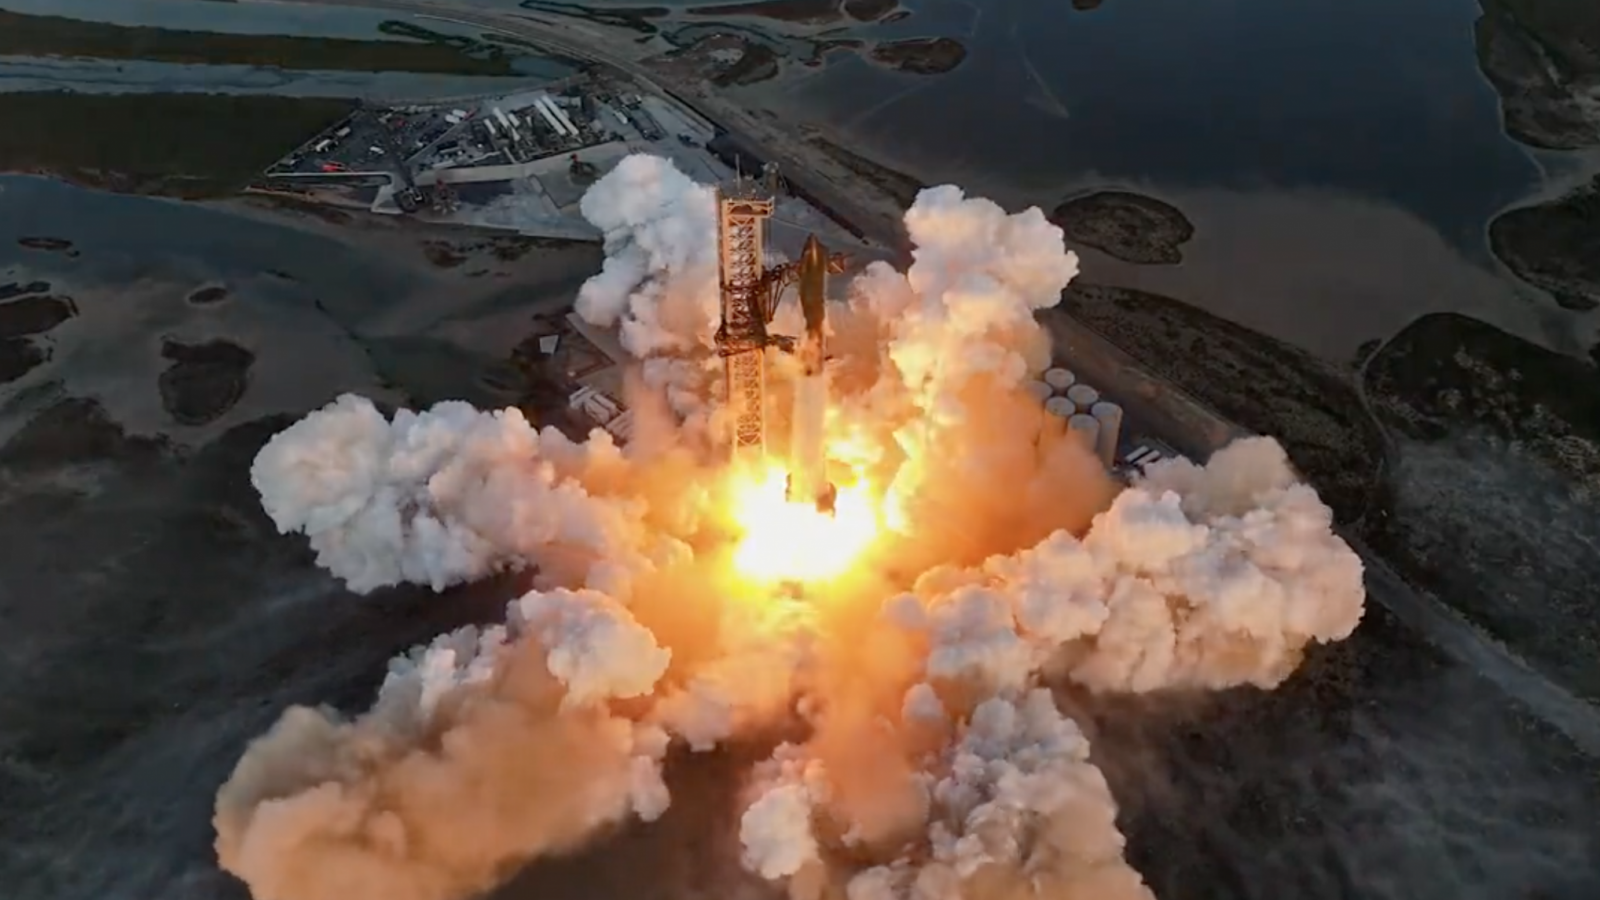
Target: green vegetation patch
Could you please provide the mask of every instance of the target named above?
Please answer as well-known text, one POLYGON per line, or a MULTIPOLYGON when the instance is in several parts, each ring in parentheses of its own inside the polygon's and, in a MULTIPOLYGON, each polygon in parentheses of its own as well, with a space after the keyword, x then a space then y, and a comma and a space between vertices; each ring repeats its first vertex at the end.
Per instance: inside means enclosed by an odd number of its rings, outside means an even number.
POLYGON ((1373 358, 1366 372, 1367 395, 1395 439, 1385 516, 1373 518, 1366 538, 1410 580, 1425 586, 1535 666, 1590 700, 1600 700, 1600 617, 1595 614, 1594 585, 1600 582, 1600 377, 1587 361, 1558 354, 1474 319, 1450 313, 1427 315, 1408 326, 1373 358))
POLYGON ((1347 374, 1294 347, 1171 298, 1131 289, 1074 282, 1063 295, 1062 307, 1156 373, 1178 385, 1231 420, 1252 431, 1278 438, 1294 463, 1314 485, 1342 522, 1360 520, 1377 494, 1384 452, 1381 436, 1347 374))
POLYGON ((877 43, 869 52, 873 60, 902 72, 927 75, 946 73, 953 70, 963 62, 967 55, 966 47, 958 41, 950 38, 940 37, 936 38, 917 38, 877 43))
POLYGON ((1563 308, 1587 312, 1600 306, 1600 177, 1593 182, 1553 202, 1508 211, 1490 222, 1489 234, 1492 251, 1522 279, 1550 293, 1563 308))
POLYGON ((757 2, 728 3, 690 7, 687 11, 689 15, 718 17, 729 16, 747 16, 799 23, 822 24, 835 22, 840 19, 841 0, 757 0, 757 2))
POLYGON ((443 34, 406 22, 393 21, 380 24, 379 31, 411 40, 367 40, 186 31, 147 26, 130 26, 0 11, 0 55, 62 56, 191 64, 266 66, 298 70, 396 71, 435 74, 506 76, 517 74, 512 60, 527 53, 470 37, 443 34))
POLYGON ((1477 428, 1522 446, 1573 481, 1600 495, 1600 380, 1593 365, 1545 349, 1478 320, 1452 313, 1426 315, 1406 328, 1371 361, 1365 378, 1376 409, 1390 427, 1418 440, 1439 440, 1466 428, 1477 428))
POLYGON ((1566 73, 1577 75, 1600 73, 1600 4, 1590 0, 1480 0, 1480 6, 1489 14, 1501 14, 1509 16, 1523 32, 1534 38, 1566 73))
POLYGON ((1063 229, 1069 243, 1077 243, 1098 249, 1120 260, 1137 264, 1170 265, 1182 262, 1181 246, 1194 236, 1194 227, 1180 210, 1157 199, 1125 191, 1108 190, 1072 199, 1057 206, 1050 218, 1063 229))
POLYGON ((58 92, 0 93, 0 170, 51 175, 102 189, 194 199, 221 196, 237 191, 293 146, 349 114, 357 106, 353 100, 207 94, 149 94, 111 95, 58 92))

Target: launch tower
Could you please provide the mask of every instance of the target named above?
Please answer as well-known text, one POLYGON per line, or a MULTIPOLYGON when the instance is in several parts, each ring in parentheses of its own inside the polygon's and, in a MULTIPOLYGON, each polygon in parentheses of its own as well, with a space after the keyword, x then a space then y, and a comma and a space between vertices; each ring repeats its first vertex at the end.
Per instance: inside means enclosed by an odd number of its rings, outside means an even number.
POLYGON ((757 460, 764 455, 766 442, 766 380, 765 349, 771 341, 767 333, 772 293, 765 265, 765 228, 774 206, 772 197, 763 197, 742 182, 728 192, 719 194, 719 244, 721 291, 721 323, 715 339, 719 354, 724 358, 728 399, 732 416, 732 451, 736 460, 757 460))
MULTIPOLYGON (((826 403, 824 331, 826 275, 843 271, 845 256, 826 252, 814 235, 808 239, 799 262, 766 266, 765 230, 774 208, 773 196, 741 178, 730 190, 718 193, 718 206, 721 321, 715 339, 719 354, 724 358, 727 394, 731 416, 731 449, 734 461, 761 463, 767 451, 766 348, 772 345, 789 352, 798 352, 810 390, 801 392, 809 399, 806 416, 795 415, 796 440, 791 463, 799 469, 798 493, 831 511, 833 493, 824 476, 821 423, 826 403), (806 333, 799 338, 771 334, 768 330, 784 288, 798 282, 806 333)), ((791 487, 798 483, 791 471, 791 487)))

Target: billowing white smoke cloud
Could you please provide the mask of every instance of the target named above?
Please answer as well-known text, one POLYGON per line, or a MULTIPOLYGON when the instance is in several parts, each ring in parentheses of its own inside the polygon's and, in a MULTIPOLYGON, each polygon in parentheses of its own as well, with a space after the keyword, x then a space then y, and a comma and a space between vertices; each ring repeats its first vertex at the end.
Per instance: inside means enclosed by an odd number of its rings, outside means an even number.
POLYGON ((272 438, 254 460, 251 476, 267 513, 281 531, 306 533, 320 563, 358 593, 401 583, 421 583, 436 589, 539 562, 552 582, 615 589, 619 574, 652 567, 646 544, 663 553, 660 537, 642 533, 635 525, 642 514, 642 501, 626 497, 593 498, 575 476, 584 467, 620 461, 618 450, 602 432, 578 446, 552 427, 537 431, 516 408, 486 413, 459 401, 441 403, 422 413, 400 410, 390 421, 367 399, 346 394, 272 438))
POLYGON ((820 763, 806 757, 799 747, 787 743, 779 746, 771 758, 760 764, 753 774, 754 798, 741 818, 740 839, 744 849, 743 861, 746 867, 770 880, 791 876, 820 858, 820 848, 812 829, 813 808, 828 799, 828 784, 820 763))
POLYGON ((1238 441, 1218 453, 1205 468, 1183 460, 1162 461, 1096 519, 1083 541, 1061 530, 1030 550, 992 558, 973 570, 933 570, 921 576, 914 591, 891 601, 886 611, 898 624, 927 634, 929 679, 978 681, 995 692, 1020 690, 1047 660, 1064 656, 1070 678, 1096 690, 1144 692, 1173 687, 1224 688, 1246 683, 1271 688, 1290 674, 1307 644, 1347 638, 1360 619, 1364 600, 1362 561, 1332 531, 1332 514, 1309 487, 1296 483, 1282 448, 1269 438, 1238 441))
POLYGON ((914 248, 912 266, 903 276, 884 263, 873 263, 858 283, 857 302, 889 327, 888 353, 919 406, 935 424, 961 425, 965 418, 958 392, 974 374, 985 374, 1004 386, 1019 384, 1031 369, 1040 368, 1042 344, 1024 339, 1039 336, 1033 312, 1058 305, 1063 290, 1079 271, 1077 255, 1063 250, 1061 232, 1036 207, 1011 215, 990 200, 966 197, 958 187, 944 186, 921 191, 904 219, 914 248))
POLYGON ((585 320, 604 327, 619 325, 623 347, 640 359, 664 352, 686 352, 708 345, 718 323, 719 309, 717 245, 705 237, 716 233, 717 216, 714 190, 691 180, 665 158, 639 154, 628 156, 584 193, 579 210, 605 237, 606 258, 601 271, 582 286, 575 308, 585 320))
POLYGON ((814 617, 790 606, 775 604, 769 607, 753 609, 738 604, 724 611, 718 624, 721 639, 713 655, 682 684, 663 693, 652 713, 652 719, 680 737, 694 750, 709 750, 730 737, 773 724, 791 713, 797 691, 815 663, 813 648, 817 623, 814 617))
MULTIPOLYGON (((456 402, 387 417, 365 400, 347 395, 273 438, 257 456, 251 477, 279 530, 306 533, 321 563, 359 593, 402 582, 439 588, 504 570, 531 570, 535 590, 510 605, 506 624, 456 631, 395 661, 372 711, 354 720, 297 708, 250 748, 217 799, 218 858, 263 900, 343 900, 351 895, 450 900, 483 891, 521 862, 576 847, 610 822, 660 816, 670 800, 660 772, 669 739, 697 751, 802 717, 810 736, 785 744, 752 772, 738 837, 751 872, 857 900, 984 900, 1043 895, 1071 900, 1149 900, 1149 891, 1124 860, 1114 801, 1078 727, 1060 712, 1049 690, 1138 691, 1280 684, 1311 643, 1345 638, 1362 616, 1361 561, 1330 531, 1331 515, 1270 438, 1236 443, 1203 466, 1166 461, 1117 496, 1090 456, 1067 445, 1037 447, 1039 411, 1015 386, 1048 361, 1048 341, 1032 314, 1056 303, 1078 264, 1038 209, 1013 214, 947 186, 922 192, 905 220, 916 249, 908 274, 877 263, 856 280, 836 348, 850 374, 837 379, 829 423, 905 517, 883 544, 879 579, 859 578, 805 604, 778 599, 717 574, 726 539, 698 521, 720 467, 664 474, 624 454, 601 433, 581 445, 530 425, 518 411, 482 412, 456 402)), ((681 416, 707 402, 707 350, 717 315, 713 196, 662 160, 635 155, 593 186, 582 212, 607 234, 607 266, 581 290, 579 312, 593 323, 618 325, 645 378, 681 416)))
MULTIPOLYGON (((880 379, 872 389, 841 400, 842 414, 870 421, 899 420, 893 440, 905 458, 887 488, 893 526, 902 522, 947 519, 957 514, 937 485, 958 482, 1014 485, 1036 462, 1026 441, 993 441, 988 428, 1019 430, 1018 423, 1005 417, 979 425, 980 416, 994 413, 996 395, 1010 390, 1049 364, 1049 339, 1033 318, 1036 311, 1058 305, 1063 290, 1078 272, 1078 257, 1063 248, 1061 231, 1035 207, 1011 215, 990 200, 966 197, 958 187, 944 186, 921 191, 904 219, 914 247, 911 266, 904 274, 881 262, 872 263, 852 285, 851 306, 857 313, 879 324, 883 353, 897 377, 880 379)), ((1036 493, 1052 492, 1054 485, 1040 484, 1036 493)))
MULTIPOLYGON (((1289 675, 1309 643, 1345 639, 1361 619, 1364 597, 1361 560, 1331 531, 1331 514, 1310 488, 1297 483, 1279 444, 1259 437, 1230 445, 1203 467, 1179 460, 1159 464, 1097 517, 1083 540, 1060 530, 1033 548, 992 557, 975 569, 935 568, 919 577, 913 590, 885 603, 884 618, 916 643, 922 680, 905 693, 897 745, 915 744, 917 732, 956 723, 960 738, 937 753, 926 784, 930 823, 912 852, 853 876, 848 885, 849 900, 950 900, 1011 894, 1022 872, 1031 873, 1034 892, 1074 900, 1148 897, 1141 880, 1123 861, 1113 801, 1101 773, 1088 763, 1088 742, 1038 685, 1046 669, 1095 691, 1145 692, 1178 688, 1274 687, 1289 675)), ((855 826, 828 804, 828 781, 818 760, 786 747, 743 823, 748 856, 753 870, 792 877, 821 855, 817 824, 826 821, 847 836, 855 826)))
POLYGON ((688 417, 703 410, 710 376, 718 370, 714 359, 689 360, 686 355, 711 346, 720 317, 719 266, 716 241, 705 237, 716 234, 717 214, 714 190, 691 180, 666 158, 640 154, 629 156, 591 186, 580 202, 580 212, 604 234, 606 258, 601 271, 581 286, 575 309, 584 320, 601 327, 618 327, 620 344, 643 362, 640 370, 646 384, 665 391, 671 407, 679 416, 688 417))
POLYGON ((984 897, 1007 893, 1089 900, 1142 900, 1153 896, 1123 857, 1124 841, 1115 824, 1116 806, 1102 773, 1089 762, 1089 745, 1078 726, 1060 713, 1048 690, 1034 689, 1016 699, 1004 694, 980 702, 960 731, 960 737, 939 756, 931 771, 931 822, 927 847, 857 874, 848 882, 848 900, 885 900, 962 897, 965 884, 984 897))
POLYGON ((293 708, 250 747, 217 797, 215 820, 219 862, 248 883, 256 900, 346 900, 353 895, 418 900, 468 896, 492 886, 508 866, 544 853, 566 850, 598 828, 632 814, 648 820, 658 817, 670 803, 659 769, 669 741, 662 730, 611 713, 606 700, 649 693, 670 656, 619 604, 594 591, 530 593, 510 605, 506 625, 453 632, 395 662, 371 712, 351 722, 325 710, 293 708))

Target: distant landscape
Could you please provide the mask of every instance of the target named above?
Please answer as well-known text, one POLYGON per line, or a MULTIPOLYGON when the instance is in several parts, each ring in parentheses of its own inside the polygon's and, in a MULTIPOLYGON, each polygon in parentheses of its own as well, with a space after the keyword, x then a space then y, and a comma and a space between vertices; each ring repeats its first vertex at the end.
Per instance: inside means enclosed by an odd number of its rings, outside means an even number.
MULTIPOLYGON (((545 14, 605 34, 654 76, 678 79, 804 150, 823 180, 850 187, 873 217, 894 221, 936 177, 868 138, 887 108, 930 120, 931 147, 1056 221, 1082 264, 1060 307, 1182 391, 1246 429, 1277 437, 1351 542, 1371 550, 1365 617, 1350 640, 1313 647, 1283 689, 1059 699, 1083 725, 1118 802, 1128 855, 1164 900, 1289 896, 1301 900, 1594 900, 1600 833, 1586 817, 1600 790, 1592 747, 1388 602, 1390 569, 1488 655, 1576 708, 1600 705, 1600 245, 1600 90, 1600 0, 1484 0, 1438 39, 1456 54, 1401 59, 1439 85, 1454 105, 1437 127, 1468 130, 1535 174, 1474 194, 1464 240, 1383 186, 1216 179, 1174 141, 1124 171, 1103 147, 1069 179, 1027 171, 1028 159, 1066 157, 1066 142, 1014 143, 1004 155, 964 151, 956 125, 1003 114, 1087 133, 1087 81, 1142 97, 1095 119, 1135 150, 1168 141, 1171 54, 1198 38, 1155 17, 1123 64, 1064 75, 1011 36, 1013 4, 806 0, 597 8, 547 0, 503 0, 497 10, 545 14), (1320 282, 1315 255, 1272 260, 1220 238, 1216 196, 1304 203, 1282 221, 1248 211, 1225 225, 1304 230, 1314 253, 1325 252, 1329 198, 1409 219, 1502 305, 1471 306, 1425 262, 1415 302, 1323 354, 1215 302, 1217 289, 1252 288, 1270 263, 1291 273, 1256 296, 1287 320, 1321 291, 1342 303, 1349 267, 1320 282), (830 78, 849 103, 807 108, 793 98, 830 78)), ((513 406, 577 439, 591 424, 569 406, 571 374, 605 362, 567 322, 573 297, 606 260, 600 242, 542 239, 243 190, 287 152, 350 113, 362 99, 178 91, 169 83, 149 92, 0 91, 0 177, 0 197, 0 526, 22 573, 0 593, 0 795, 0 876, 22 883, 14 900, 243 897, 242 886, 216 867, 213 794, 245 747, 290 702, 365 709, 392 655, 454 627, 497 620, 527 573, 440 594, 400 587, 355 600, 264 514, 250 466, 264 440, 344 390, 368 395, 385 411, 457 398, 486 409, 513 406)), ((112 61, 92 74, 115 90, 115 68, 248 66, 272 92, 282 71, 476 76, 513 80, 557 59, 525 41, 372 10, 371 38, 216 33, 0 11, 0 56, 112 61)), ((746 896, 731 843, 745 747, 672 760, 673 806, 662 822, 623 829, 525 870, 488 900, 746 896)), ((1032 0, 1053 21, 1102 24, 1168 7, 1124 0, 1032 0)), ((1337 117, 1309 110, 1282 147, 1316 156, 1337 117)), ((1374 130, 1399 169, 1456 164, 1374 130)), ((1415 9, 1363 0, 1361 28, 1398 24, 1415 9)), ((1216 73, 1216 97, 1245 98, 1267 86, 1216 73)), ((1222 49, 1239 57, 1270 50, 1259 39, 1222 49)), ((1227 13, 1280 7, 1211 4, 1227 28, 1227 13)), ((1347 16, 1353 1, 1303 13, 1347 16)), ((1366 63, 1330 53, 1330 71, 1366 63)))
MULTIPOLYGON (((1426 315, 1387 341, 1375 341, 1345 365, 1322 360, 1176 300, 1140 291, 1082 283, 1069 288, 1065 304, 1074 314, 1235 421, 1279 439, 1344 521, 1376 548, 1409 580, 1438 597, 1548 675, 1591 702, 1600 702, 1600 629, 1590 588, 1600 577, 1600 342, 1587 360, 1560 355, 1465 315, 1426 315)), ((1479 52, 1488 76, 1506 95, 1507 124, 1514 136, 1532 145, 1584 149, 1600 145, 1600 99, 1600 5, 1573 0, 1484 0, 1479 52), (1504 78, 1500 58, 1482 53, 1488 37, 1507 40, 1551 64, 1540 94, 1504 78)), ((1503 213, 1486 229, 1493 251, 1511 270, 1564 310, 1587 311, 1600 307, 1600 184, 1599 180, 1561 198, 1503 213)), ((1152 198, 1095 196, 1064 205, 1055 215, 1072 218, 1068 234, 1129 262, 1166 265, 1181 258, 1178 248, 1194 230, 1180 212, 1152 198)))
POLYGON ((27 124, 0 129, 0 170, 49 174, 94 187, 122 192, 196 199, 224 196, 238 191, 287 150, 348 114, 357 104, 350 100, 209 94, 153 94, 117 95, 56 92, 0 93, 0 121, 27 124), (104 128, 121 135, 117 140, 106 140, 104 128))
MULTIPOLYGON (((1452 598, 1463 612, 1589 697, 1600 698, 1600 674, 1572 663, 1571 640, 1598 640, 1580 603, 1562 614, 1574 627, 1556 630, 1525 625, 1514 610, 1535 602, 1532 581, 1500 584, 1475 568, 1495 555, 1473 529, 1498 521, 1534 494, 1487 492, 1477 499, 1499 505, 1473 512, 1474 496, 1455 496, 1450 504, 1420 501, 1440 452, 1509 452, 1514 449, 1572 485, 1595 484, 1591 422, 1600 420, 1600 385, 1592 368, 1460 315, 1429 316, 1350 361, 1326 361, 1195 308, 1174 297, 1081 281, 1068 290, 1066 308, 1248 429, 1278 435, 1340 515, 1418 584, 1452 598), (1418 369, 1420 359, 1442 354, 1455 361, 1445 368, 1418 369)), ((30 125, 0 133, 0 170, 48 173, 107 190, 195 199, 225 196, 238 190, 286 150, 348 113, 355 101, 196 94, 92 95, 0 92, 0 118, 30 125), (126 138, 111 142, 97 136, 109 122, 126 138)), ((244 36, 120 26, 0 12, 0 51, 207 63, 224 62, 306 67, 507 75, 520 47, 388 21, 381 30, 406 41, 244 36)), ((1600 66, 1600 7, 1569 0, 1484 0, 1476 50, 1484 72, 1505 97, 1506 126, 1518 139, 1540 147, 1600 147, 1600 105, 1588 104, 1600 66)), ((1503 213, 1486 229, 1493 251, 1513 272, 1567 311, 1600 307, 1600 181, 1563 197, 1503 213)), ((1196 229, 1178 208, 1135 192, 1106 191, 1069 199, 1052 212, 1074 242, 1136 265, 1179 266, 1196 229)), ((781 60, 767 45, 732 34, 696 38, 661 59, 726 87, 779 77, 781 60)), ((687 15, 767 18, 800 24, 883 18, 894 6, 782 1, 692 8, 687 15)), ((949 70, 966 53, 958 42, 911 41, 873 46, 868 55, 911 71, 949 70)), ((808 139, 904 206, 922 184, 806 129, 808 139)), ((1539 564, 1545 550, 1529 544, 1506 566, 1537 565, 1578 585, 1600 572, 1585 567, 1600 555, 1571 552, 1539 564)), ((1578 540, 1600 542, 1600 504, 1592 488, 1577 487, 1560 510, 1578 540)), ((604 21, 666 22, 672 11, 644 7, 592 12, 561 6, 558 11, 604 21)))
POLYGON ((186 31, 152 26, 131 26, 85 21, 56 16, 30 15, 0 10, 0 54, 79 57, 208 65, 227 64, 314 70, 389 71, 441 74, 507 76, 518 74, 512 62, 529 51, 513 44, 437 32, 410 22, 394 21, 382 23, 378 30, 396 39, 370 40, 186 31))

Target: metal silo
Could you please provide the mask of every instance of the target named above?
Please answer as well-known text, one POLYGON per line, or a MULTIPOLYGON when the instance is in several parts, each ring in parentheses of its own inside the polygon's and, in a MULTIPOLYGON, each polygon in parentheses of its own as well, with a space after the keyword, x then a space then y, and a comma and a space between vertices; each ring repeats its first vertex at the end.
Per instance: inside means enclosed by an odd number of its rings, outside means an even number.
POLYGON ((1076 414, 1067 419, 1067 430, 1069 437, 1075 439, 1084 450, 1091 454, 1095 454, 1101 424, 1094 418, 1086 414, 1076 414))
POLYGON ((1063 397, 1051 397, 1045 402, 1043 419, 1039 436, 1040 449, 1046 449, 1065 433, 1067 421, 1076 411, 1072 403, 1063 397))
POLYGON ((1106 467, 1111 467, 1114 463, 1122 425, 1123 411, 1119 405, 1110 401, 1102 400, 1093 404, 1089 413, 1099 424, 1099 432, 1097 442, 1097 453, 1106 467))
POLYGON ((1056 367, 1048 369, 1044 372, 1043 379, 1055 393, 1063 394, 1077 381, 1074 372, 1064 368, 1056 367))

